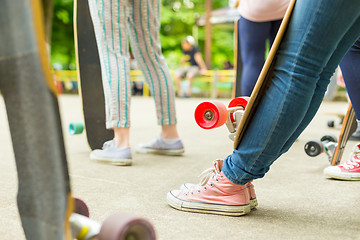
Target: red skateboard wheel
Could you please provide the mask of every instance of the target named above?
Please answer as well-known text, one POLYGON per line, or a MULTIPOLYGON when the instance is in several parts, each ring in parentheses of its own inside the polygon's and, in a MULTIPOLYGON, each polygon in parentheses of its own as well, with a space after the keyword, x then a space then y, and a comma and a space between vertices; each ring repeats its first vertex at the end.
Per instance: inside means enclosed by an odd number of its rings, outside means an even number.
POLYGON ((227 119, 227 111, 226 107, 222 102, 218 101, 210 101, 206 102, 203 102, 199 104, 195 110, 195 119, 198 125, 202 128, 206 129, 210 129, 222 126, 226 121, 227 119))
MULTIPOLYGON (((249 100, 249 97, 239 97, 237 98, 232 99, 228 106, 229 108, 234 107, 243 107, 244 111, 247 105, 249 100)), ((230 117, 231 121, 234 122, 235 120, 232 113, 231 112, 230 117)))

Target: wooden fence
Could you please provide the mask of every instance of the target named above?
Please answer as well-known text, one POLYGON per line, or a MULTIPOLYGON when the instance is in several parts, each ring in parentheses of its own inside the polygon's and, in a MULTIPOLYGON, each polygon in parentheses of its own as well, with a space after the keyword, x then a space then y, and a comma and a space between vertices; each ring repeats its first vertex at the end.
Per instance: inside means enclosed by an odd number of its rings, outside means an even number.
MULTIPOLYGON (((201 75, 197 76, 194 80, 193 87, 193 95, 198 96, 211 98, 224 97, 231 97, 232 89, 235 78, 235 70, 208 70, 205 75, 201 75)), ((77 93, 78 89, 77 72, 72 70, 65 70, 55 71, 54 69, 53 74, 55 82, 58 89, 59 93, 77 93)), ((131 76, 131 81, 140 86, 142 86, 142 96, 151 96, 148 85, 144 81, 144 76, 140 70, 132 70, 130 74, 131 76)))

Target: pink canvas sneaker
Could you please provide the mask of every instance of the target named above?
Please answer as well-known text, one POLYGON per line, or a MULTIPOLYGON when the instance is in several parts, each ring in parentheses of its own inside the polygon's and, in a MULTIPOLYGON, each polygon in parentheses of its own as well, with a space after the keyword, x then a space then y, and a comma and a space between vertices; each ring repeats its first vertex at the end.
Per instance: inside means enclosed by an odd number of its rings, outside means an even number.
POLYGON ((179 190, 170 191, 167 195, 167 201, 169 205, 176 209, 184 211, 215 214, 233 216, 238 216, 246 214, 250 212, 250 196, 248 188, 246 185, 237 185, 233 183, 221 172, 222 160, 213 161, 214 167, 204 171, 201 175, 202 177, 200 184, 193 184, 185 185, 179 190))
MULTIPOLYGON (((251 181, 245 185, 249 193, 250 201, 250 205, 251 209, 257 208, 258 204, 255 191, 254 186, 251 181)), ((188 183, 184 183, 180 188, 180 190, 188 189, 196 184, 188 183)))
POLYGON ((330 166, 324 169, 324 174, 329 177, 342 180, 360 180, 360 144, 359 144, 354 147, 350 160, 342 164, 335 166, 330 166))
POLYGON ((250 201, 250 205, 251 209, 257 208, 258 204, 255 191, 254 186, 251 181, 244 186, 246 186, 249 193, 250 201))

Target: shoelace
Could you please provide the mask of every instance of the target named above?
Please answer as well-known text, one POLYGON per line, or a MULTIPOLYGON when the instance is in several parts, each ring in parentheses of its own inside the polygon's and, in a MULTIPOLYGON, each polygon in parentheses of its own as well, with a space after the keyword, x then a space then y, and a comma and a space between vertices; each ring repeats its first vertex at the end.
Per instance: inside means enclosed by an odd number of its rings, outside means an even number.
POLYGON ((346 169, 352 169, 360 166, 360 158, 359 160, 360 153, 360 149, 358 145, 353 149, 350 160, 342 164, 342 166, 346 169))
POLYGON ((199 177, 201 178, 200 183, 201 186, 205 186, 211 178, 215 177, 215 180, 218 181, 218 178, 215 176, 220 176, 220 175, 216 170, 214 167, 212 168, 207 169, 201 173, 199 177))
MULTIPOLYGON (((218 181, 218 178, 221 178, 221 176, 219 172, 217 171, 215 167, 211 167, 213 168, 209 168, 203 171, 199 176, 201 179, 199 184, 194 185, 187 189, 187 191, 186 196, 188 193, 193 194, 194 191, 200 192, 200 191, 202 187, 205 191, 206 190, 206 186, 205 186, 211 178, 215 178, 215 181, 218 181)), ((212 183, 210 186, 212 187, 212 183)))

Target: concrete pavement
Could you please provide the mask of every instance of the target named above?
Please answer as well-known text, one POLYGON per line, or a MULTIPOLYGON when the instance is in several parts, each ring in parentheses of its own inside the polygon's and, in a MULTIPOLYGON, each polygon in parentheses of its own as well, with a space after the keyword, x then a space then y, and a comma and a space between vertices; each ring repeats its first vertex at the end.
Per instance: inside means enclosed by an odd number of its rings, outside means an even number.
MULTIPOLYGON (((79 97, 74 95, 61 95, 60 104, 71 180, 74 196, 81 198, 88 204, 92 218, 101 221, 113 212, 122 211, 145 217, 155 225, 158 239, 169 240, 184 239, 188 240, 237 239, 360 239, 360 182, 335 181, 324 178, 321 171, 329 164, 325 155, 312 159, 304 153, 303 147, 308 140, 317 139, 328 133, 339 134, 339 128, 331 129, 327 128, 327 120, 337 118, 325 113, 344 111, 348 105, 344 102, 324 102, 315 118, 289 151, 274 163, 269 173, 262 179, 254 182, 259 204, 258 208, 248 215, 241 217, 229 217, 181 212, 170 208, 166 202, 166 193, 186 182, 199 182, 197 176, 205 169, 211 166, 211 161, 217 158, 223 158, 232 152, 232 142, 228 140, 226 127, 210 130, 203 130, 196 125, 193 116, 194 109, 203 99, 177 99, 178 127, 186 148, 186 154, 181 157, 173 157, 137 154, 134 150, 137 143, 151 140, 158 133, 160 128, 156 126, 154 104, 151 98, 134 97, 132 101, 132 122, 131 137, 134 165, 130 167, 118 167, 89 161, 90 150, 87 144, 85 134, 72 136, 67 131, 68 124, 73 121, 82 121, 81 103, 79 97)), ((0 200, 0 239, 24 239, 16 204, 17 179, 15 163, 3 100, 0 99, 0 200)), ((347 158, 355 142, 349 142, 344 157, 347 158)), ((229 99, 222 99, 223 103, 228 103, 229 99)))

